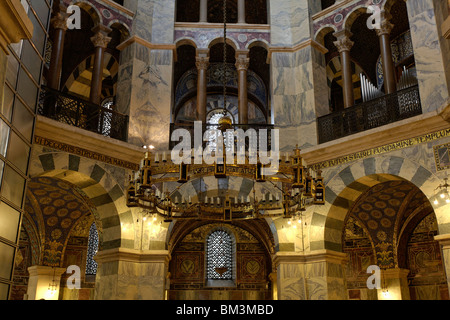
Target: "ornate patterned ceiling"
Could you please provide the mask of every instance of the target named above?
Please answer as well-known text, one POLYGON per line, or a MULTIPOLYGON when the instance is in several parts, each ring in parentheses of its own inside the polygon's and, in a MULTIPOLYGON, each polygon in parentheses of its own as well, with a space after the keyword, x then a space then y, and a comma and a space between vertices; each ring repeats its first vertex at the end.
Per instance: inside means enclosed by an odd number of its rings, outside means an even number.
MULTIPOLYGON (((40 252, 40 260, 43 265, 52 266, 60 266, 63 260, 64 249, 73 229, 74 229, 78 222, 95 211, 95 207, 91 204, 89 199, 78 187, 58 179, 46 177, 39 177, 31 179, 28 185, 27 196, 25 204, 25 208, 26 212, 25 217, 29 220, 28 228, 32 227, 37 232, 27 232, 33 234, 37 234, 39 239, 34 239, 35 246, 39 244, 44 244, 44 247, 34 251, 40 252)), ((76 233, 80 233, 79 229, 76 233)))

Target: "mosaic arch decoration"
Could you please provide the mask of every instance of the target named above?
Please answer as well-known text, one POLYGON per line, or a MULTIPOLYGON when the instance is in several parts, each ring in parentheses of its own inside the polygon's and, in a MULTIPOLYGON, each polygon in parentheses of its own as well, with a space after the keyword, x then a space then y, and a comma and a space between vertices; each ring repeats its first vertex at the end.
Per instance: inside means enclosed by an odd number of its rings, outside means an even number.
MULTIPOLYGON (((91 201, 98 213, 96 220, 99 223, 98 228, 102 230, 100 237, 101 249, 103 250, 121 247, 130 248, 134 248, 134 224, 131 211, 127 207, 122 185, 118 183, 114 175, 109 172, 108 166, 100 162, 76 155, 70 154, 63 152, 49 152, 47 148, 47 152, 40 153, 36 158, 38 160, 33 162, 30 171, 32 177, 43 177, 56 178, 77 185, 80 189, 91 201), (121 226, 128 226, 124 231, 121 226), (107 241, 102 240, 107 237, 107 241)), ((128 171, 124 171, 124 178, 128 171)), ((117 171, 119 167, 114 167, 117 171)))
MULTIPOLYGON (((326 249, 338 251, 342 251, 342 241, 341 237, 345 219, 350 208, 361 195, 376 184, 387 181, 404 180, 409 181, 422 191, 428 198, 432 198, 436 187, 441 182, 434 174, 424 167, 413 162, 406 158, 395 156, 386 156, 380 155, 376 157, 369 157, 355 162, 336 171, 331 170, 333 176, 326 177, 326 202, 325 206, 315 208, 312 214, 311 227, 311 250, 326 249)), ((435 207, 436 215, 439 223, 439 213, 441 208, 435 207)))
POLYGON ((420 208, 425 205, 423 209, 427 215, 433 210, 428 200, 422 192, 410 182, 398 180, 384 182, 376 185, 367 191, 358 199, 349 213, 357 219, 365 227, 373 243, 376 256, 377 265, 385 269, 398 267, 397 254, 396 250, 399 239, 400 230, 414 212, 416 208, 420 208))
POLYGON ((82 194, 77 187, 59 179, 47 177, 39 177, 31 179, 28 185, 28 189, 25 207, 29 216, 33 221, 41 237, 41 241, 43 248, 40 259, 43 265, 59 267, 62 264, 64 256, 64 250, 72 229, 81 218, 91 213, 92 205, 87 197, 82 194))

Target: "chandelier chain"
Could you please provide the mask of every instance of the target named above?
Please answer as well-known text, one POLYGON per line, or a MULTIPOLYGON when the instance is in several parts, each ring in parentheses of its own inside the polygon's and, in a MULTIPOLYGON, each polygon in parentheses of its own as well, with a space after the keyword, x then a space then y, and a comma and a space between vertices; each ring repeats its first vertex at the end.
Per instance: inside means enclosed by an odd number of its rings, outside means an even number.
POLYGON ((228 81, 227 76, 227 42, 226 44, 227 36, 227 0, 224 0, 223 2, 224 34, 224 40, 223 61, 223 86, 224 104, 223 109, 224 116, 226 115, 226 111, 227 107, 226 106, 227 100, 226 96, 227 92, 226 86, 228 81))

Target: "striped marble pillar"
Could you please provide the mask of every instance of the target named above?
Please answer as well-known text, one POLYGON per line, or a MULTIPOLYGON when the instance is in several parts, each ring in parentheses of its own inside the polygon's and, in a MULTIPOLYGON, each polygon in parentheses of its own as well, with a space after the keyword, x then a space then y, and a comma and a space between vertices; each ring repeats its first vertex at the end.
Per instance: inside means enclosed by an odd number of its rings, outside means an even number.
POLYGON ((158 251, 140 250, 118 248, 98 252, 95 258, 98 264, 98 270, 96 278, 95 299, 100 300, 165 300, 166 296, 166 281, 170 256, 168 251, 162 250, 158 251))
POLYGON ((326 49, 314 41, 314 36, 311 32, 312 14, 318 10, 318 1, 274 0, 270 0, 271 37, 270 62, 272 78, 272 86, 271 90, 273 116, 275 127, 280 130, 280 134, 283 138, 280 147, 280 151, 291 151, 297 144, 303 149, 317 144, 317 117, 328 113, 328 95, 323 93, 328 91, 324 53, 326 49))
POLYGON ((128 142, 137 146, 152 145, 158 150, 168 150, 170 139, 170 132, 172 97, 172 81, 176 47, 174 41, 175 0, 140 0, 130 3, 130 9, 136 13, 133 22, 133 28, 129 38, 117 47, 121 52, 121 56, 118 77, 117 111, 129 115, 129 121, 128 142))
POLYGON ((279 300, 347 300, 347 293, 344 268, 344 264, 346 260, 346 254, 328 250, 321 250, 307 253, 291 252, 278 252, 275 256, 273 261, 277 271, 277 292, 279 300))

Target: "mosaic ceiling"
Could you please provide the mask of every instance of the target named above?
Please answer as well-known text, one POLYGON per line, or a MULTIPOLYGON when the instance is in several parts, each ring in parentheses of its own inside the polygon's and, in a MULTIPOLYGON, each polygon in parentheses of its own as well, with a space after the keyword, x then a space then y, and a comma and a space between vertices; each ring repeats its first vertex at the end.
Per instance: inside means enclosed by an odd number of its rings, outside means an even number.
POLYGON ((38 177, 32 179, 28 184, 27 196, 25 206, 26 216, 29 220, 28 229, 31 227, 35 230, 39 239, 35 239, 34 245, 41 244, 40 257, 42 265, 51 266, 60 266, 63 260, 64 249, 73 230, 76 230, 79 235, 76 225, 88 215, 95 212, 95 208, 90 202, 89 198, 77 187, 71 184, 58 179, 46 177, 38 177))
POLYGON ((390 182, 381 183, 371 188, 357 200, 351 211, 350 216, 358 221, 361 226, 365 229, 371 240, 375 251, 378 265, 383 268, 392 268, 398 266, 398 260, 396 256, 396 249, 399 244, 401 238, 405 237, 405 243, 408 239, 407 233, 412 231, 413 229, 424 217, 432 212, 432 208, 427 198, 419 189, 409 182, 405 181, 388 181, 390 182))

